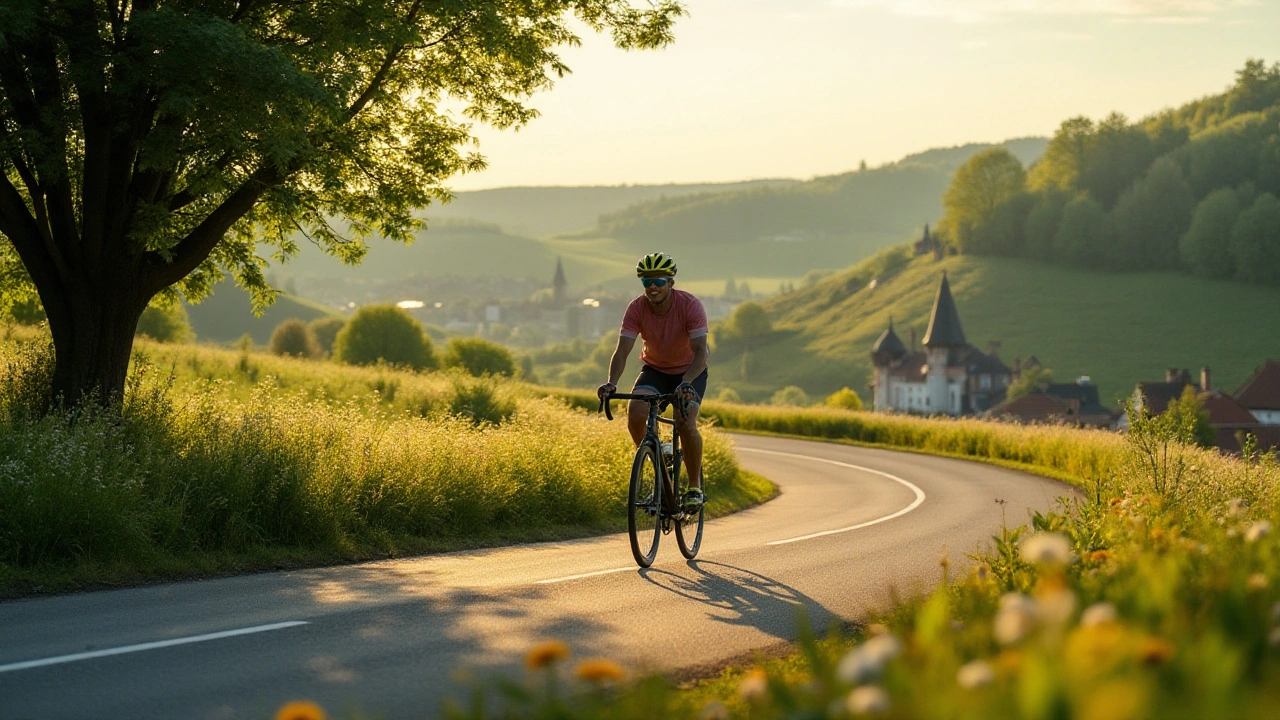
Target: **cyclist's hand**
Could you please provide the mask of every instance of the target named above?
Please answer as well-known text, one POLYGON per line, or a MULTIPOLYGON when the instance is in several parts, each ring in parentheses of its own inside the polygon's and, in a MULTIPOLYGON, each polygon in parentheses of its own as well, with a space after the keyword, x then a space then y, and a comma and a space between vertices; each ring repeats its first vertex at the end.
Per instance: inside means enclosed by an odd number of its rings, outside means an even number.
POLYGON ((598 398, 603 402, 616 392, 617 388, 615 383, 607 382, 598 387, 597 392, 598 398))
POLYGON ((683 382, 677 388, 677 392, 686 405, 690 403, 694 403, 699 401, 699 397, 696 390, 691 383, 683 382))

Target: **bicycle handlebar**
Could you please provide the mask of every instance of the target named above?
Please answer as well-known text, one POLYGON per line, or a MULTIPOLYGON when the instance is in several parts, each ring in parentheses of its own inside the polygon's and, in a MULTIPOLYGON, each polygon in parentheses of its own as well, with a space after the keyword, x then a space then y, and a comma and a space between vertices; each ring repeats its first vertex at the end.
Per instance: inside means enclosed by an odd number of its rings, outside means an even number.
MULTIPOLYGON (((680 400, 680 393, 657 394, 612 393, 601 400, 598 412, 603 411, 609 421, 614 420, 611 411, 611 400, 615 399, 624 400, 641 400, 652 404, 680 400)), ((673 403, 682 417, 687 417, 686 402, 682 401, 673 403)))

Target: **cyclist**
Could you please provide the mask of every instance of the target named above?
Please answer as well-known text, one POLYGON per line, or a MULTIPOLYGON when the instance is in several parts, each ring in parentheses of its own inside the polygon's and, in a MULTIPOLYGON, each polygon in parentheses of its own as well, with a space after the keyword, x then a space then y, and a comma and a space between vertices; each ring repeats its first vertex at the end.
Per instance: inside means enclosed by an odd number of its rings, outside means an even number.
MULTIPOLYGON (((644 292, 632 301, 625 312, 617 347, 610 362, 608 381, 597 388, 602 401, 615 392, 637 337, 644 339, 640 359, 644 367, 634 383, 633 394, 661 394, 677 392, 687 404, 686 414, 674 413, 675 427, 683 447, 683 456, 690 488, 681 502, 687 511, 694 511, 706 501, 702 486, 702 439, 696 423, 701 400, 706 392, 708 352, 708 320, 701 302, 690 293, 675 289, 676 262, 669 256, 657 251, 641 258, 635 268, 644 292)), ((628 410, 628 428, 637 447, 645 437, 648 406, 644 401, 631 400, 628 410)))

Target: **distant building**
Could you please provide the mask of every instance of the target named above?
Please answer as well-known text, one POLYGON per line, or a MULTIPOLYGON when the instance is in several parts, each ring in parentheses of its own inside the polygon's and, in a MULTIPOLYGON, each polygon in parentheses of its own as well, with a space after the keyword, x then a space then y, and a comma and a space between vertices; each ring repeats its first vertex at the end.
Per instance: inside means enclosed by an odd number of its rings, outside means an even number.
POLYGON ((966 342, 945 272, 938 288, 921 352, 915 349, 913 336, 911 349, 905 346, 895 332, 892 321, 873 346, 871 354, 874 366, 873 394, 875 410, 929 414, 968 415, 985 411, 1002 398, 1012 378, 1011 370, 998 358, 999 343, 992 343, 988 354, 966 342))
POLYGON ((936 237, 930 234, 929 224, 925 223, 922 238, 913 244, 914 254, 917 256, 928 254, 933 254, 936 260, 942 256, 944 249, 936 237))
POLYGON ((558 255, 552 284, 553 290, 553 301, 558 305, 564 303, 567 295, 567 282, 561 259, 558 255))
POLYGON ((1028 424, 1033 423, 1072 424, 1094 427, 1110 427, 1115 420, 1111 410, 1100 403, 1098 389, 1087 376, 1082 376, 1074 383, 1041 383, 1028 394, 1014 400, 1002 403, 988 412, 990 417, 1028 424))
MULTIPOLYGON (((1212 386, 1210 369, 1206 366, 1201 369, 1199 384, 1194 384, 1187 369, 1168 368, 1163 382, 1141 382, 1137 384, 1132 399, 1133 410, 1156 416, 1164 413, 1172 400, 1180 398, 1187 387, 1191 387, 1203 406, 1216 437, 1215 446, 1225 453, 1241 453, 1244 436, 1250 433, 1257 438, 1259 451, 1280 447, 1280 423, 1276 423, 1275 406, 1280 406, 1280 362, 1268 361, 1256 370, 1234 394, 1228 394, 1212 386)), ((1127 413, 1119 420, 1119 427, 1126 428, 1130 425, 1127 413)))

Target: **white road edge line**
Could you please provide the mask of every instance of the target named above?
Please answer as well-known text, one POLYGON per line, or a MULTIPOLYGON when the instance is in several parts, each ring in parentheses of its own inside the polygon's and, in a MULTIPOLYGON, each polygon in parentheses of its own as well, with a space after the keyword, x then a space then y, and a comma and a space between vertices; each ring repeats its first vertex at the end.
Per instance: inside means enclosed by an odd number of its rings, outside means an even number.
POLYGON ((34 668, 103 657, 137 652, 186 644, 202 642, 250 634, 265 632, 309 624, 305 621, 288 621, 278 623, 172 639, 53 657, 35 660, 0 665, 0 673, 34 668))
POLYGON ((926 498, 925 494, 919 487, 904 479, 885 472, 862 466, 800 454, 752 448, 736 448, 740 451, 751 452, 802 459, 825 463, 858 470, 881 476, 901 484, 913 491, 916 497, 910 505, 892 514, 855 525, 766 543, 769 546, 781 545, 846 532, 863 528, 903 516, 920 506, 926 498))
POLYGON ((631 566, 618 568, 591 572, 556 578, 540 580, 535 584, 550 584, 591 577, 617 573, 637 569, 631 566))

